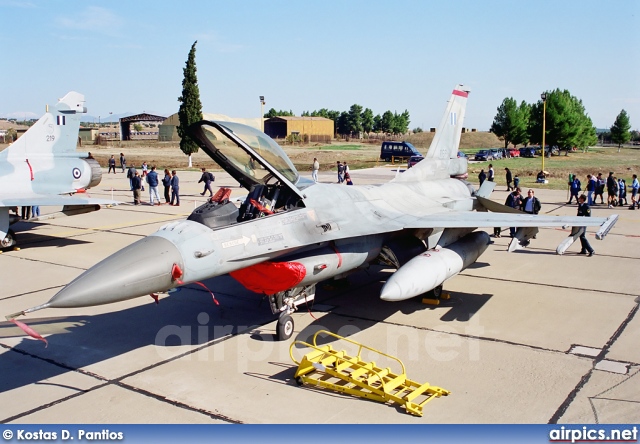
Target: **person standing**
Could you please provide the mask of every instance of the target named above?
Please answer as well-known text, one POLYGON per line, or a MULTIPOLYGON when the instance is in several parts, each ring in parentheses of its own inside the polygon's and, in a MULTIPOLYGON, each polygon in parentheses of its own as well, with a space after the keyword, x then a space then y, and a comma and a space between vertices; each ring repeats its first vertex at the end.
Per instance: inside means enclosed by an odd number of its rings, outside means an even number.
POLYGON ((596 188, 594 200, 594 206, 596 203, 597 197, 600 196, 601 200, 601 204, 604 204, 603 195, 604 194, 605 182, 604 178, 602 178, 602 173, 598 173, 596 181, 596 188))
POLYGON ((179 187, 179 178, 178 178, 176 170, 172 170, 172 176, 170 184, 172 189, 171 201, 171 205, 179 206, 180 204, 179 187))
POLYGON ((507 191, 511 191, 515 189, 511 184, 512 180, 513 180, 511 170, 510 172, 509 168, 505 168, 506 173, 507 191))
POLYGON ((633 211, 636 207, 640 208, 640 206, 638 203, 638 195, 640 191, 640 182, 639 182, 636 174, 633 174, 633 178, 631 186, 632 198, 632 203, 630 207, 633 211))
POLYGON ((587 180, 588 180, 586 189, 587 193, 587 198, 588 204, 590 207, 593 203, 593 197, 596 187, 596 182, 595 177, 589 174, 588 176, 587 174, 587 180))
POLYGON ((620 178, 618 181, 619 196, 618 197, 618 205, 620 206, 629 204, 627 203, 626 192, 626 183, 624 179, 620 178))
POLYGON ((489 167, 487 180, 491 182, 494 182, 495 177, 495 173, 492 164, 489 164, 489 167))
POLYGON ((518 189, 519 187, 520 180, 517 174, 516 174, 513 181, 514 183, 513 187, 514 189, 518 189))
MULTIPOLYGON (((583 231, 582 232, 579 238, 581 243, 581 251, 577 254, 588 254, 588 257, 592 257, 595 252, 588 241, 586 237, 586 227, 581 227, 583 231)), ((586 202, 586 197, 583 193, 578 199, 578 209, 577 216, 589 217, 591 216, 591 212, 590 208, 586 202)))
POLYGON ((606 183, 608 198, 608 208, 613 208, 613 204, 616 198, 617 198, 618 188, 617 182, 613 176, 613 172, 609 172, 609 176, 607 178, 606 183))
MULTIPOLYGON (((510 207, 516 209, 520 210, 522 203, 522 197, 520 188, 516 188, 512 193, 510 193, 505 202, 505 205, 510 207)), ((516 231, 516 227, 510 227, 510 237, 514 238, 516 231)))
POLYGON ((575 195, 576 203, 578 203, 578 197, 579 193, 581 190, 581 183, 578 178, 577 175, 573 174, 573 178, 571 182, 569 183, 570 189, 570 196, 569 200, 566 204, 571 204, 572 200, 575 195))
POLYGON ((40 215, 40 209, 38 205, 34 205, 33 207, 32 205, 32 217, 39 217, 40 215))
POLYGON ((149 185, 150 200, 150 204, 154 206, 154 196, 157 201, 157 205, 161 205, 158 190, 159 181, 155 166, 151 166, 151 171, 147 175, 146 180, 149 185))
POLYGON ((313 159, 312 170, 312 180, 317 183, 318 181, 318 173, 320 166, 318 161, 317 158, 315 158, 313 159))
POLYGON ((211 187, 211 182, 215 180, 215 178, 212 173, 206 171, 206 168, 201 168, 202 174, 200 180, 197 182, 200 183, 204 182, 204 189, 202 193, 200 193, 202 197, 208 190, 211 198, 213 195, 211 187))
POLYGON ((479 186, 482 186, 482 184, 486 179, 487 177, 485 172, 484 169, 482 169, 478 176, 479 182, 479 186))
POLYGON ((116 165, 116 161, 114 155, 111 155, 110 159, 108 161, 108 175, 113 169, 113 173, 116 174, 116 169, 115 171, 116 165))
POLYGON ((132 186, 134 202, 135 205, 140 205, 141 201, 141 195, 142 181, 139 173, 136 171, 133 178, 132 179, 132 186))
POLYGON ((130 190, 133 191, 133 178, 135 177, 136 171, 135 167, 133 166, 132 166, 128 169, 127 174, 127 178, 129 179, 130 183, 130 190))
POLYGON ((527 197, 522 200, 521 209, 523 211, 530 214, 538 214, 541 208, 541 204, 538 198, 536 198, 534 194, 534 190, 530 189, 529 188, 527 197))
POLYGON ((121 151, 120 156, 120 162, 122 171, 124 174, 126 167, 126 159, 123 153, 121 151))
POLYGON ((171 175, 168 169, 165 169, 164 172, 165 175, 162 181, 164 188, 164 197, 166 202, 164 203, 169 204, 170 202, 171 178, 171 175))
POLYGON ((142 173, 142 177, 145 177, 148 173, 148 166, 146 162, 143 162, 141 166, 142 173))
POLYGON ((344 167, 340 161, 337 161, 337 168, 338 180, 338 184, 340 184, 344 182, 344 167))

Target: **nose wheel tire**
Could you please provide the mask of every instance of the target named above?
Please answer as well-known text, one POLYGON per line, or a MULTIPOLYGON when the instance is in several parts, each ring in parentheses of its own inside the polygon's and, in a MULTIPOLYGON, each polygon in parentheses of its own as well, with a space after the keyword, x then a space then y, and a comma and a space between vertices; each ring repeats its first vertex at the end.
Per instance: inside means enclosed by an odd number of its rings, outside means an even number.
POLYGON ((278 318, 276 332, 276 336, 279 341, 285 340, 289 339, 292 335, 294 330, 294 321, 290 315, 283 315, 278 318))

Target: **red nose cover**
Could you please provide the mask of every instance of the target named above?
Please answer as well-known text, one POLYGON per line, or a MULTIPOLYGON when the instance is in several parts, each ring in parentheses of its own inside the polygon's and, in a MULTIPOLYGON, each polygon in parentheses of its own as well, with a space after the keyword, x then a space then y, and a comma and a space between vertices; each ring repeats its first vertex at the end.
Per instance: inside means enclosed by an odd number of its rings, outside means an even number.
POLYGON ((231 272, 230 275, 239 282, 246 288, 257 293, 270 294, 274 294, 294 287, 303 280, 306 275, 306 268, 301 263, 295 262, 273 262, 267 261, 242 269, 231 272))

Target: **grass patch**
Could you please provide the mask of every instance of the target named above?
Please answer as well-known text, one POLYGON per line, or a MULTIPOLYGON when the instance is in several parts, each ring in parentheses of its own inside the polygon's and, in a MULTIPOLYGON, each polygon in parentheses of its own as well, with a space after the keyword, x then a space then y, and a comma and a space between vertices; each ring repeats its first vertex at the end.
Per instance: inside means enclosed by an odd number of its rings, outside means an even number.
MULTIPOLYGON (((608 176, 609 171, 613 171, 616 177, 624 179, 629 187, 632 179, 632 174, 640 174, 640 149, 634 148, 623 148, 619 154, 616 148, 603 148, 599 147, 590 149, 587 153, 578 152, 544 159, 544 169, 551 174, 547 177, 550 183, 544 186, 551 189, 567 189, 569 174, 577 174, 584 191, 587 181, 587 174, 597 175, 600 171, 604 177, 608 176)), ((468 170, 471 181, 477 180, 477 176, 481 169, 488 170, 488 165, 492 162, 496 175, 497 183, 506 185, 504 168, 508 167, 514 175, 519 175, 521 188, 539 186, 535 182, 537 174, 542 169, 542 160, 540 156, 533 158, 517 158, 497 160, 489 162, 481 162, 470 164, 468 170)))

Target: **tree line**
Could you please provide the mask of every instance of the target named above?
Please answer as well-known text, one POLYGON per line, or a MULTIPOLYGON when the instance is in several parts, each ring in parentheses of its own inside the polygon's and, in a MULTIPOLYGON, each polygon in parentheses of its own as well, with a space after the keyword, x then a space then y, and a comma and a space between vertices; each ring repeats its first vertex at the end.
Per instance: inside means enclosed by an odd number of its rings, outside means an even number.
MULTIPOLYGON (((545 128, 545 144, 562 148, 576 147, 583 149, 598 142, 596 131, 591 119, 586 112, 581 100, 570 94, 569 90, 557 90, 545 92, 546 101, 545 128)), ((522 101, 519 105, 513 97, 507 97, 499 107, 490 130, 503 140, 506 149, 511 143, 514 147, 518 145, 541 144, 542 140, 543 116, 545 105, 542 99, 532 104, 522 101)), ((622 110, 611 129, 611 139, 620 146, 631 139, 629 118, 625 110, 622 110)))
MULTIPOLYGON (((325 108, 313 111, 304 111, 300 117, 323 117, 334 121, 335 134, 340 135, 349 135, 354 136, 363 133, 367 134, 371 133, 404 134, 408 132, 410 123, 410 115, 407 109, 401 114, 388 110, 381 115, 378 114, 374 116, 373 111, 369 108, 363 108, 361 105, 353 104, 348 111, 338 111, 325 108)), ((293 111, 276 110, 272 107, 263 117, 268 118, 279 116, 294 116, 293 111)))

